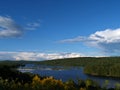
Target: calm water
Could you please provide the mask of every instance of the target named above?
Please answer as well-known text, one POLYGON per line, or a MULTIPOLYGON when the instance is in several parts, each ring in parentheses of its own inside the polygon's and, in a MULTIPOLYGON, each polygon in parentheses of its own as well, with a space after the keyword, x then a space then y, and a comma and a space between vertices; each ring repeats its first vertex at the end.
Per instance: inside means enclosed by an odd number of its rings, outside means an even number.
POLYGON ((84 74, 83 69, 82 67, 70 67, 68 68, 67 66, 67 68, 59 66, 52 66, 38 65, 28 64, 24 67, 20 67, 19 70, 22 72, 30 72, 35 74, 39 74, 41 76, 52 76, 56 79, 61 79, 63 82, 71 79, 75 81, 77 84, 77 80, 80 79, 84 80, 88 79, 88 78, 93 80, 97 82, 102 86, 103 86, 102 84, 106 81, 104 80, 108 80, 109 82, 108 88, 109 87, 114 87, 115 85, 115 83, 120 83, 120 79, 111 78, 101 77, 97 77, 91 76, 84 74))

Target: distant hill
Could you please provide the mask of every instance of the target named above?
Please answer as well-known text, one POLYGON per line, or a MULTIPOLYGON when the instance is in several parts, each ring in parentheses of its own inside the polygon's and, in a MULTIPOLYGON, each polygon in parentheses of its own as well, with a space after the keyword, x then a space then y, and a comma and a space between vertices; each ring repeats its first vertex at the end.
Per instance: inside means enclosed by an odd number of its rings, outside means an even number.
POLYGON ((38 64, 50 65, 65 66, 84 66, 88 64, 92 64, 95 63, 93 64, 97 63, 101 63, 99 62, 104 63, 113 62, 113 63, 117 61, 120 61, 120 57, 80 57, 78 58, 72 58, 58 59, 53 60, 39 61, 35 62, 38 64))

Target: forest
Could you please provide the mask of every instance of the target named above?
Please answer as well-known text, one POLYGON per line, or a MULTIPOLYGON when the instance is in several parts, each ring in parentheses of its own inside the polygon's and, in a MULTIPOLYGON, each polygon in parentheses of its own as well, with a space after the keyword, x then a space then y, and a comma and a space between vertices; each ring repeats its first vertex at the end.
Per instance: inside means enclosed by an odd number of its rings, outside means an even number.
POLYGON ((84 67, 84 73, 91 75, 99 76, 112 77, 120 78, 120 57, 83 57, 79 58, 73 58, 67 59, 51 60, 38 62, 37 64, 53 65, 62 66, 80 66, 84 67))
POLYGON ((84 67, 84 73, 92 75, 100 76, 115 77, 119 78, 120 76, 119 69, 120 71, 120 62, 119 57, 103 57, 99 58, 91 57, 82 57, 84 58, 79 58, 61 59, 57 60, 39 61, 0 61, 0 90, 120 90, 120 84, 118 83, 116 83, 114 88, 107 88, 108 82, 109 81, 105 81, 103 85, 104 86, 101 86, 96 82, 92 80, 89 79, 85 80, 81 80, 81 79, 76 83, 72 80, 71 80, 64 82, 63 81, 54 79, 54 77, 41 77, 41 76, 36 74, 26 73, 19 72, 16 68, 20 67, 18 66, 23 66, 28 63, 41 64, 51 65, 66 66, 80 66, 84 67))

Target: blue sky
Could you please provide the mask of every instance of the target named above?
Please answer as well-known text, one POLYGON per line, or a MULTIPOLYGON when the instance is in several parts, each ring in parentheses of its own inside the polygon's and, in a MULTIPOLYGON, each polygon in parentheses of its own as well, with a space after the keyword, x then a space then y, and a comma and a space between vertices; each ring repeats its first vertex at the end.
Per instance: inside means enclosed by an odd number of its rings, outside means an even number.
POLYGON ((1 0, 0 3, 0 59, 3 60, 9 59, 18 60, 42 60, 46 59, 65 58, 71 57, 88 56, 119 56, 120 48, 120 5, 119 7, 120 1, 118 0, 18 0, 1 0))

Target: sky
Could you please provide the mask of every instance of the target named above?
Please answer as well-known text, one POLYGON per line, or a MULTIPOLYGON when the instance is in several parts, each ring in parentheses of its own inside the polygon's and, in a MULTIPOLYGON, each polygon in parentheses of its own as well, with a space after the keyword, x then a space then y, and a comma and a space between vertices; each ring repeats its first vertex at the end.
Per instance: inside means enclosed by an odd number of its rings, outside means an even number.
POLYGON ((0 60, 38 60, 38 61, 64 58, 81 57, 90 57, 113 56, 120 56, 120 1, 118 0, 1 0, 0 3, 0 60))

